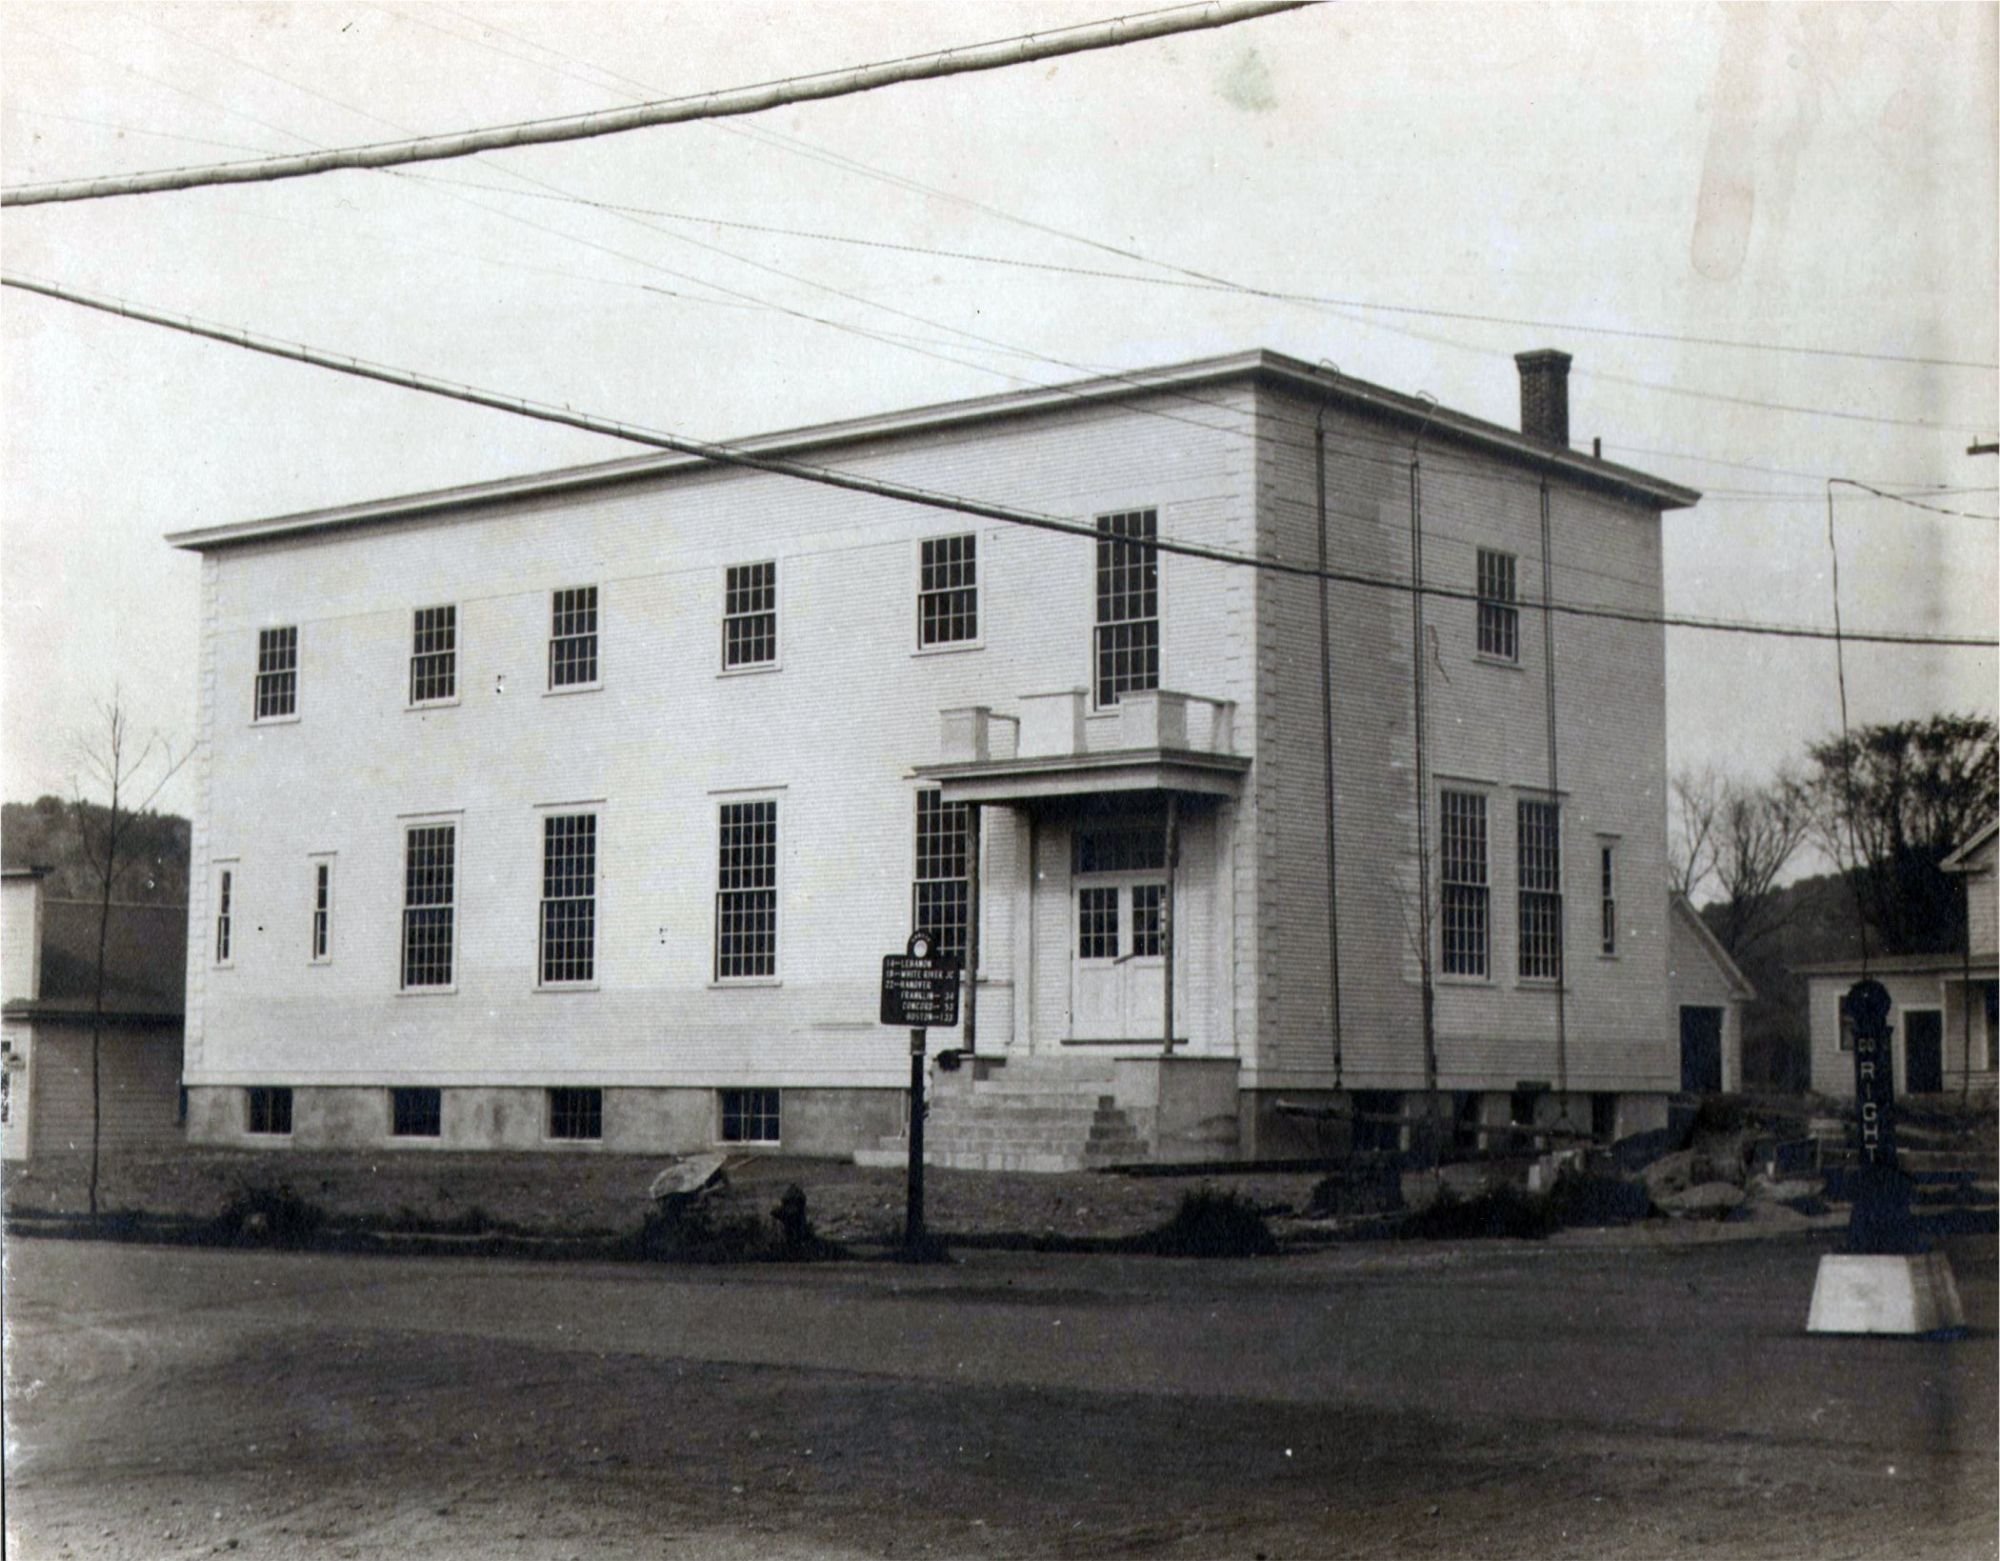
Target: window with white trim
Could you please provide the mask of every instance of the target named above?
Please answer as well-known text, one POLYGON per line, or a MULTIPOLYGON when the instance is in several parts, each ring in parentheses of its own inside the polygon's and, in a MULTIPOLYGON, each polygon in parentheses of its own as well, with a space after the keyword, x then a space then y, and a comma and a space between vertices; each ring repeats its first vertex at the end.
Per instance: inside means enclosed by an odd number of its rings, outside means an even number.
POLYGON ((333 905, 333 863, 330 857, 311 858, 312 878, 312 907, 309 956, 312 963, 325 963, 331 960, 331 936, 333 905))
POLYGON ((773 978, 777 971, 777 801, 773 799, 723 803, 719 812, 719 846, 716 909, 715 979, 719 981, 773 978))
POLYGON ((962 803, 945 803, 936 788, 916 792, 915 873, 912 895, 912 929, 927 929, 937 934, 937 953, 963 961, 966 955, 969 900, 967 806, 962 803))
POLYGON ((216 871, 216 904, 214 954, 214 963, 219 966, 227 966, 233 962, 233 914, 234 870, 225 866, 216 871))
POLYGON ((1509 662, 1519 661, 1517 586, 1517 558, 1512 554, 1480 547, 1477 551, 1477 614, 1478 650, 1481 655, 1509 662))
POLYGON ((1124 693, 1159 688, 1160 639, 1157 510, 1147 509, 1097 515, 1094 703, 1101 708, 1116 705, 1124 693))
POLYGON ((1483 793, 1443 790, 1440 796, 1440 937, 1441 971, 1444 975, 1482 977, 1489 973, 1489 894, 1487 800, 1483 793))
POLYGON ((1600 841, 1600 921, 1601 953, 1609 957, 1617 953, 1617 913, 1615 843, 1600 841))
POLYGON ((298 630, 296 625, 258 630, 257 670, 255 681, 254 719, 259 721, 288 718, 296 715, 298 655, 298 630))
POLYGON ((405 828, 405 872, 401 948, 401 987, 406 990, 449 988, 454 980, 455 930, 456 825, 449 823, 423 823, 405 828))
POLYGON ((780 1139, 780 1092, 775 1089, 726 1089, 719 1092, 720 1135, 722 1142, 741 1143, 778 1143, 780 1139))
POLYGON ((979 595, 976 533, 922 539, 920 544, 919 613, 919 645, 925 647, 973 643, 979 639, 979 595))
POLYGON ((723 623, 723 663, 725 670, 776 664, 778 654, 776 561, 763 561, 727 568, 725 580, 725 607, 723 623))
POLYGON ((409 701, 413 705, 451 701, 456 698, 456 608, 454 604, 414 609, 409 701))
POLYGON ((544 816, 542 891, 540 904, 539 979, 543 986, 588 983, 594 980, 598 823, 596 814, 581 813, 544 816))
POLYGON ((1517 807, 1517 842, 1519 918, 1519 974, 1523 979, 1558 980, 1562 978, 1563 930, 1563 904, 1561 870, 1560 807, 1556 801, 1521 799, 1517 807))
POLYGON ((600 680, 598 645, 598 588, 594 585, 554 590, 551 600, 551 631, 549 647, 549 686, 550 690, 595 686, 600 680))

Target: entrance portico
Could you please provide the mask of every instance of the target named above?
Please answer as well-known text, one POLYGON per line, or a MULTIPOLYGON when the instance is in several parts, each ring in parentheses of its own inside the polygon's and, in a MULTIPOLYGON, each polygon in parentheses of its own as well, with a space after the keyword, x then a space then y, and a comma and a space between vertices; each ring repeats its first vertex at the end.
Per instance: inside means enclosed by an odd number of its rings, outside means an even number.
POLYGON ((1160 1111, 1184 1097, 1206 1125, 1207 1138, 1234 1141, 1233 907, 1229 872, 1238 799, 1250 761, 1231 752, 1233 709, 1228 703, 1166 691, 1127 692, 1110 710, 1091 711, 1086 690, 1022 697, 1018 718, 977 707, 943 712, 944 759, 915 773, 968 810, 968 840, 1008 841, 968 874, 969 926, 980 926, 982 896, 1011 930, 1007 960, 979 963, 976 933, 969 937, 968 960, 986 979, 968 984, 962 1040, 974 1066, 940 1088, 953 1097, 948 1120, 988 1119, 1028 1086, 1044 1102, 1068 1094, 1080 1103, 1115 1102, 1150 1158, 1159 1157, 1163 1137, 1186 1139, 1160 1111), (1205 1081, 1190 1097, 1179 1074, 1205 1081))

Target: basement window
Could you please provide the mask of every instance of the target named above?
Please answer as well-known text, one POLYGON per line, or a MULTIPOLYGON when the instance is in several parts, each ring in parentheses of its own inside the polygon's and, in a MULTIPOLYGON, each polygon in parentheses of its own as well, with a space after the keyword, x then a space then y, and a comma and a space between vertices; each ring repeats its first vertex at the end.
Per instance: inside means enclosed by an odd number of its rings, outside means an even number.
POLYGON ((603 1091, 599 1088, 560 1087, 548 1089, 548 1136, 553 1139, 586 1141, 602 1139, 603 1091))
POLYGON ((293 1093, 291 1087, 253 1087, 245 1090, 247 1111, 247 1131, 252 1134, 286 1136, 292 1133, 293 1093))
POLYGON ((728 1089, 720 1092, 721 1138, 724 1143, 776 1143, 780 1142, 780 1092, 774 1089, 728 1089))
POLYGON ((441 1138, 441 1089, 419 1088, 395 1088, 391 1093, 393 1137, 441 1138))

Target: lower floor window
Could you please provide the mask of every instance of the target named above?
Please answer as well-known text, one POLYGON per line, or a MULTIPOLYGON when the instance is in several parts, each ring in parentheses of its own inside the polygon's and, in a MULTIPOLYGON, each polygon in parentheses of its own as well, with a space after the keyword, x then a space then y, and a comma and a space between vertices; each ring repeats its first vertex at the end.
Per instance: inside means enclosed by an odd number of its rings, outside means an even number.
POLYGON ((293 1090, 288 1087, 252 1087, 246 1091, 248 1131, 253 1134, 289 1135, 292 1131, 293 1090))
POLYGON ((603 1092, 598 1088, 553 1088, 548 1091, 549 1137, 553 1139, 576 1140, 597 1140, 602 1138, 603 1092))
POLYGON ((780 1092, 773 1089, 731 1089, 720 1092, 722 1142, 775 1143, 780 1140, 780 1092))
POLYGON ((392 1134, 399 1137, 441 1137, 441 1090, 437 1088, 400 1088, 392 1091, 392 1134))

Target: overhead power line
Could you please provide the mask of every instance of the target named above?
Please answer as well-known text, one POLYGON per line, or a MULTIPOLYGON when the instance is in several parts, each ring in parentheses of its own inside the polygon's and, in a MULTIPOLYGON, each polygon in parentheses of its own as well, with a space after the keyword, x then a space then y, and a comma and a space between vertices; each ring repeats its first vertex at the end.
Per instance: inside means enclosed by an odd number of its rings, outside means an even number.
MULTIPOLYGON (((554 193, 527 197, 560 201, 606 211, 659 217, 672 221, 986 265, 1133 284, 1249 296, 1277 302, 1364 310, 1426 318, 1770 353, 1988 371, 2000 368, 2000 363, 1737 338, 1719 337, 1385 302, 1366 298, 1299 292, 1185 275, 1158 275, 943 248, 872 237, 790 227, 554 193)), ((430 175, 428 180, 512 195, 528 194, 490 185, 430 175)))
MULTIPOLYGON (((1095 541, 1100 535, 1093 524, 767 455, 447 381, 410 370, 343 357, 235 328, 201 322, 0 272, 0 285, 270 356, 369 380, 677 453, 723 465, 756 470, 839 489, 1095 541)), ((1835 630, 1664 614, 1604 605, 1524 600, 1521 605, 1569 617, 1770 637, 1951 648, 2000 649, 2000 639, 1835 630)), ((1470 603, 1480 600, 1474 590, 1414 583, 1365 572, 1326 568, 1164 538, 1146 544, 1157 552, 1299 577, 1470 603)))
POLYGON ((853 95, 903 83, 974 73, 1239 23, 1303 7, 1310 0, 1211 0, 1199 6, 1182 6, 852 67, 630 107, 359 146, 220 164, 0 189, 0 206, 58 203, 303 177, 341 169, 380 168, 462 157, 485 151, 586 139, 664 125, 757 113, 791 104, 853 95))

